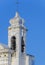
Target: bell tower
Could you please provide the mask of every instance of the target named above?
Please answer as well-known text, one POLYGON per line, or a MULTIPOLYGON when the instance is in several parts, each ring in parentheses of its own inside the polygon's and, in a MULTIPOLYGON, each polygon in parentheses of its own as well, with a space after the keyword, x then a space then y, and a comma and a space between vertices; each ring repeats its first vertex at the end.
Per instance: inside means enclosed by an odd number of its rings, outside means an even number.
POLYGON ((11 24, 8 28, 8 45, 10 49, 14 51, 13 56, 12 54, 12 59, 13 59, 11 64, 14 65, 25 65, 25 42, 26 34, 26 30, 27 30, 24 25, 24 19, 22 19, 19 15, 17 11, 16 14, 14 18, 10 20, 10 24, 11 24))

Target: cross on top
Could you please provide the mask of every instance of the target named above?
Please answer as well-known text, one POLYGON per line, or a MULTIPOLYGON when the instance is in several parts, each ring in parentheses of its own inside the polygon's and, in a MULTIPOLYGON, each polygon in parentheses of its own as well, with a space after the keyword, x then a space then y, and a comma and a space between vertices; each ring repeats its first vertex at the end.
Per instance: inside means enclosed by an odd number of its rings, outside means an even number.
POLYGON ((18 11, 19 5, 19 0, 16 0, 16 11, 18 11))

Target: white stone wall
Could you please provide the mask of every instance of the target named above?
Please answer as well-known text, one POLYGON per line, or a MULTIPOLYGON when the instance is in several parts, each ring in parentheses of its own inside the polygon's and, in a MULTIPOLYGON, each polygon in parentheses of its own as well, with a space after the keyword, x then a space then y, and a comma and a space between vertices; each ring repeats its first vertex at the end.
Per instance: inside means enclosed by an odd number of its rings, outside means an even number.
POLYGON ((6 53, 1 52, 3 53, 0 53, 0 65, 8 65, 8 61, 9 57, 8 59, 8 53, 4 52, 6 53))
POLYGON ((22 55, 21 53, 20 65, 25 65, 25 63, 26 57, 24 53, 22 55))
POLYGON ((11 53, 8 53, 8 65, 11 65, 11 53))
POLYGON ((15 28, 17 29, 13 28, 15 29, 11 28, 13 29, 9 30, 8 35, 8 44, 10 49, 11 45, 11 37, 14 36, 16 37, 16 56, 14 55, 15 53, 15 51, 13 55, 15 56, 12 57, 11 64, 12 65, 19 65, 20 57, 19 59, 21 52, 20 54, 21 50, 21 41, 20 32, 20 28, 15 28))
POLYGON ((34 58, 34 56, 30 55, 26 55, 26 65, 35 65, 33 64, 34 58))
POLYGON ((26 59, 24 54, 20 55, 20 57, 16 57, 16 53, 15 56, 12 57, 12 60, 11 65, 25 65, 25 61, 26 59))

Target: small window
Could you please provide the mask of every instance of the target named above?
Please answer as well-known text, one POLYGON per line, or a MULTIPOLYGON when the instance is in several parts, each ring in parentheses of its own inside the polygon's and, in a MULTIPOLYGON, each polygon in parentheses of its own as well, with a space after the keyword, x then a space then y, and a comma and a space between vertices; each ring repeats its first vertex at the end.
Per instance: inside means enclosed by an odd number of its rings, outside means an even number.
POLYGON ((12 53, 11 56, 12 58, 12 53))
POLYGON ((0 55, 0 57, 1 57, 1 56, 0 55))
POLYGON ((4 55, 5 57, 7 56, 5 55, 4 55))

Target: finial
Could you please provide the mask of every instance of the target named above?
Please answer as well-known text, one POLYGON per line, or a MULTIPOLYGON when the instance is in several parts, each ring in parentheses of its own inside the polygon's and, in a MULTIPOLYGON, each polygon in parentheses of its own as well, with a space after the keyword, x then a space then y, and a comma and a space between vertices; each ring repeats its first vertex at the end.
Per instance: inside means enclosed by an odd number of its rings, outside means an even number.
POLYGON ((16 11, 16 16, 14 17, 19 17, 18 11, 17 13, 16 11))

